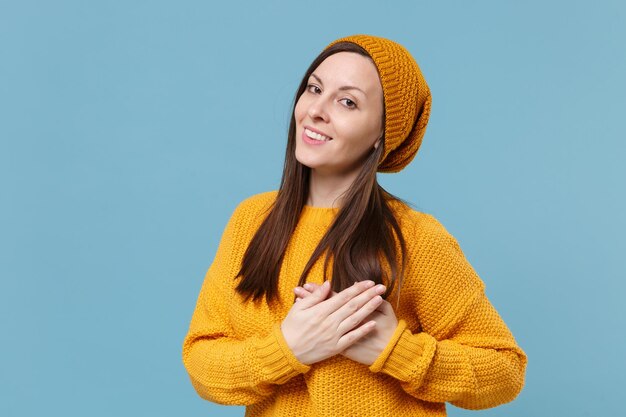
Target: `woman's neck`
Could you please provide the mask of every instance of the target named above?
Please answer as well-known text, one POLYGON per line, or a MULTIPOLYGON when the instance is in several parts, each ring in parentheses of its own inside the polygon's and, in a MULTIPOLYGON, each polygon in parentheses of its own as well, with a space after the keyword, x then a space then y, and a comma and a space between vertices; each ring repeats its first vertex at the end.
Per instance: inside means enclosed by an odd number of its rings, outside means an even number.
POLYGON ((355 179, 358 173, 351 174, 346 176, 326 175, 321 174, 315 170, 311 170, 309 184, 308 198, 306 204, 310 206, 319 207, 331 207, 336 208, 342 205, 341 199, 342 195, 347 191, 352 183, 355 179))

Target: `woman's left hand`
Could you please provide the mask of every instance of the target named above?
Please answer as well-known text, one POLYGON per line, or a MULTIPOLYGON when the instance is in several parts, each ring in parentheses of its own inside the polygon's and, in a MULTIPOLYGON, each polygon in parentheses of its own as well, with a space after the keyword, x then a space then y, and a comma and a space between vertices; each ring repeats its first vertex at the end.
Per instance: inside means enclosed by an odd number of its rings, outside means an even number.
MULTIPOLYGON (((369 366, 377 359, 389 342, 398 324, 398 320, 390 303, 383 300, 380 306, 366 318, 361 322, 375 321, 376 325, 373 331, 353 344, 340 354, 352 360, 363 364, 369 366)), ((296 301, 305 298, 313 293, 319 285, 312 283, 307 283, 302 287, 296 287, 294 291, 297 297, 296 301)), ((338 293, 332 292, 331 297, 338 293)))

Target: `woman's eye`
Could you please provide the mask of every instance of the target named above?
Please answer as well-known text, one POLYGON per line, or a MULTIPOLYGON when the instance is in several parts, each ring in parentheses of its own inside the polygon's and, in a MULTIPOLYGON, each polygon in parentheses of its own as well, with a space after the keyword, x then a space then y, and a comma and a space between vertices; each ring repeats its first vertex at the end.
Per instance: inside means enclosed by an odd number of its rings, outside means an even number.
POLYGON ((307 90, 313 93, 318 94, 321 92, 321 89, 317 86, 313 84, 309 84, 308 86, 307 84, 307 90))
POLYGON ((350 108, 356 108, 356 103, 353 101, 347 98, 341 100, 339 101, 344 101, 346 106, 350 108))

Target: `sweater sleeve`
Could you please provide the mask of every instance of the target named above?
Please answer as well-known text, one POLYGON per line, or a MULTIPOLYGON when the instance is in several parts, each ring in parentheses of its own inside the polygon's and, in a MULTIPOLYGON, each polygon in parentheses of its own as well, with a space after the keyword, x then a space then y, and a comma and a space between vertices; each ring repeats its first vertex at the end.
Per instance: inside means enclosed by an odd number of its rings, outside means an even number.
POLYGON ((240 205, 232 216, 225 229, 215 257, 207 272, 199 294, 188 332, 183 343, 182 356, 184 365, 195 389, 201 397, 213 402, 229 405, 249 405, 260 401, 273 393, 279 384, 283 384, 296 375, 308 371, 310 367, 299 362, 292 353, 282 335, 279 322, 275 324, 264 334, 243 339, 236 336, 230 323, 226 300, 236 296, 233 289, 233 279, 237 273, 244 248, 241 243, 242 230, 246 230, 244 208, 240 205))
POLYGON ((407 326, 406 321, 401 319, 389 343, 369 369, 373 372, 381 372, 398 379, 406 392, 419 399, 432 402, 448 402, 459 407, 469 409, 485 409, 512 401, 522 390, 524 383, 527 357, 485 294, 485 286, 465 257, 457 241, 431 215, 427 215, 434 227, 435 234, 426 235, 428 243, 419 246, 421 265, 410 267, 410 274, 419 277, 419 284, 404 284, 410 288, 415 285, 417 295, 412 297, 415 301, 410 310, 412 314, 416 314, 422 326, 421 332, 413 333, 407 326))

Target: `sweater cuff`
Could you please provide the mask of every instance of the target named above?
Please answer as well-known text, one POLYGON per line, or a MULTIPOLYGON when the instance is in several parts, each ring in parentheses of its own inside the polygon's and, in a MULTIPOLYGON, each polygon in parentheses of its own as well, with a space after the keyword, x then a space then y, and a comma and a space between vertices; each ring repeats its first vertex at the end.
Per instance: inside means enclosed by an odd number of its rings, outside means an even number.
POLYGON ((280 327, 280 323, 276 323, 273 327, 271 333, 266 337, 260 340, 256 348, 256 354, 266 381, 277 384, 282 384, 299 374, 308 372, 310 366, 303 364, 293 355, 284 338, 280 327))
POLYGON ((418 380, 423 378, 434 355, 436 346, 436 340, 431 336, 425 333, 420 333, 413 335, 404 320, 400 320, 397 327, 388 344, 375 361, 369 368, 371 372, 383 372, 403 382, 411 381, 415 383, 418 380))

